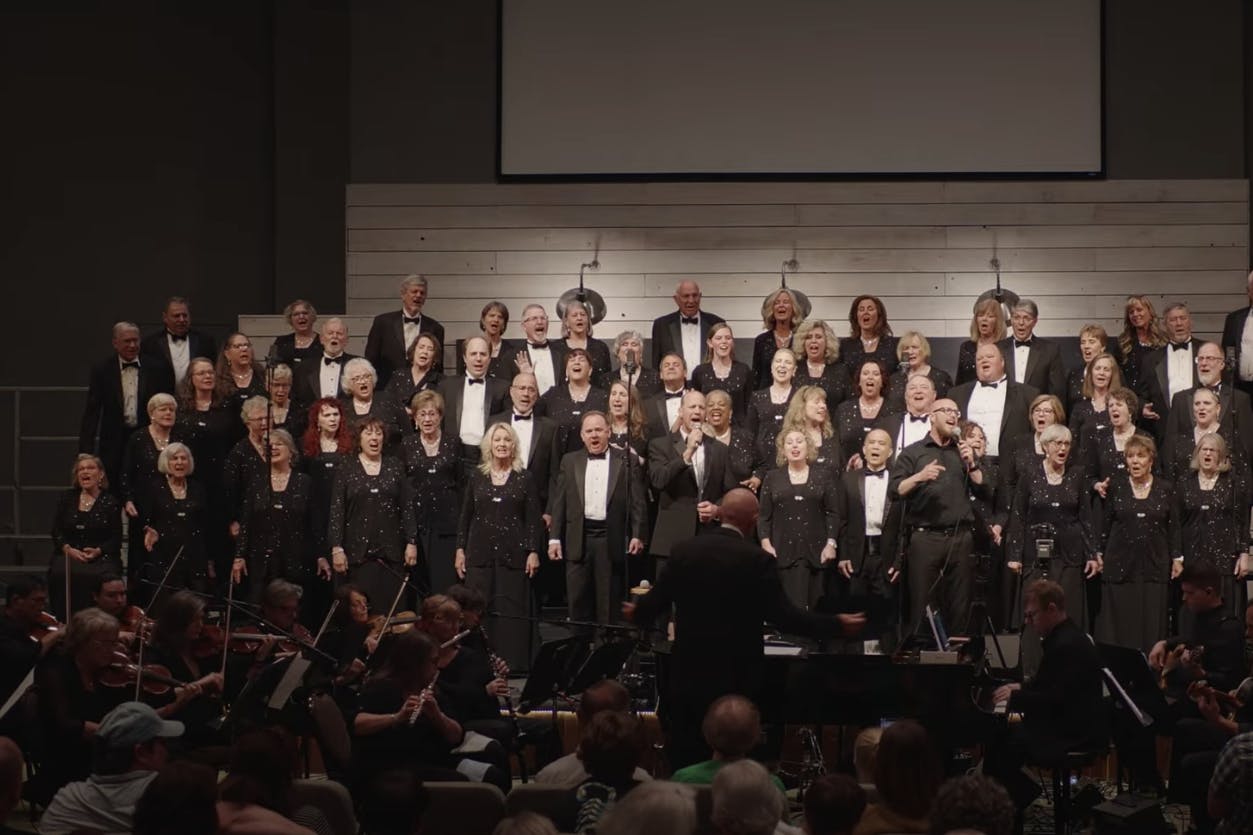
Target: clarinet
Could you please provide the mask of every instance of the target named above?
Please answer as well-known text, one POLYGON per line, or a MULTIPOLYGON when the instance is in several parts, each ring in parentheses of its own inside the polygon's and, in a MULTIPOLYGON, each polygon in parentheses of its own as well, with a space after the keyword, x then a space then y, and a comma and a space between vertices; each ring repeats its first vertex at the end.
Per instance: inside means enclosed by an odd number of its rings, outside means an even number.
MULTIPOLYGON (((430 683, 420 692, 418 704, 409 716, 408 725, 412 728, 416 723, 425 705, 434 695, 434 690, 440 674, 438 666, 430 683)), ((439 646, 441 651, 457 644, 471 633, 468 629, 459 633, 439 646)))
MULTIPOLYGON (((488 639, 487 632, 480 622, 478 630, 488 651, 488 658, 495 676, 507 681, 509 673, 509 668, 507 663, 504 659, 494 652, 488 639)), ((517 719, 511 696, 506 695, 498 697, 506 708, 511 721, 516 727, 517 719)))

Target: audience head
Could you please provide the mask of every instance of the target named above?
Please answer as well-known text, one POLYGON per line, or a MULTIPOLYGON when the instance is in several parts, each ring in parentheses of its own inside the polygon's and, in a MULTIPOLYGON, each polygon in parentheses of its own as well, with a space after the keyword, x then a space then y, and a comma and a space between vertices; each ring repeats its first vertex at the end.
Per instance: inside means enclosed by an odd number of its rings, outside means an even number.
POLYGON ((940 762, 929 736, 922 725, 912 720, 898 720, 883 731, 878 748, 875 775, 875 783, 883 806, 911 818, 925 818, 942 777, 940 762))
POLYGON ((1039 317, 1037 304, 1029 299, 1020 299, 1011 309, 1010 323, 1015 339, 1022 341, 1030 339, 1039 317))
POLYGON ((588 723, 600 712, 616 712, 625 713, 630 708, 630 695, 626 688, 616 680, 604 679, 587 688, 583 693, 578 712, 580 723, 588 723))
POLYGON ((168 298, 163 311, 162 320, 166 330, 174 336, 186 336, 190 330, 191 323, 189 302, 185 297, 173 296, 168 298))
POLYGON ((994 298, 986 298, 976 303, 973 312, 970 328, 970 338, 973 343, 990 342, 995 343, 1006 337, 1007 325, 1003 305, 994 298))
POLYGON ((421 821, 430 803, 429 794, 421 779, 410 771, 400 770, 386 771, 369 781, 363 789, 363 799, 358 808, 362 831, 378 835, 410 835, 421 831, 421 821))
POLYGON ((168 756, 166 740, 181 737, 184 731, 183 722, 162 719, 152 707, 143 702, 127 701, 110 710, 102 719, 93 740, 94 752, 93 773, 100 775, 115 775, 137 770, 159 771, 165 764, 168 756))
POLYGON ((329 357, 338 357, 345 350, 349 336, 347 327, 343 320, 337 317, 331 317, 324 321, 321 330, 320 337, 325 355, 329 357))
POLYGON ((1006 789, 988 776, 971 774, 949 779, 938 789, 930 816, 930 835, 945 835, 959 831, 979 832, 983 835, 1010 835, 1014 830, 1016 809, 1006 789))
POLYGON ((886 309, 883 303, 878 297, 866 293, 855 298, 850 306, 849 317, 852 338, 859 338, 866 334, 876 337, 890 335, 892 331, 887 318, 886 309))
POLYGON ((1207 432, 1197 442, 1190 461, 1190 468, 1210 475, 1220 472, 1228 472, 1231 468, 1231 462, 1228 447, 1224 438, 1216 432, 1207 432))
POLYGON ((1032 625, 1035 631, 1043 637, 1048 635, 1061 623, 1067 619, 1065 595, 1061 585, 1051 580, 1040 579, 1031 583, 1024 592, 1024 621, 1032 625))
POLYGON ((217 800, 217 772, 209 766, 186 760, 180 760, 166 765, 148 785, 135 807, 132 829, 133 835, 213 835, 218 831, 217 800))
POLYGON ((752 537, 756 527, 759 513, 759 505, 756 495, 749 489, 742 487, 735 487, 724 495, 719 507, 722 524, 734 528, 746 537, 752 537))
POLYGON ((21 749, 10 737, 0 737, 0 821, 7 819, 9 815, 21 799, 25 762, 21 749))
POLYGON ((853 760, 857 779, 860 783, 873 784, 876 767, 878 747, 882 734, 882 728, 877 726, 863 729, 858 734, 854 741, 853 760))
POLYGON ((268 727, 245 732, 235 742, 231 750, 227 776, 220 786, 219 795, 221 800, 246 805, 258 805, 285 816, 291 814, 289 794, 296 757, 295 740, 281 727, 268 727))
POLYGON ((981 382, 996 382, 1005 377, 1005 365, 1003 356, 998 346, 991 343, 979 344, 975 354, 976 378, 981 382))
POLYGON ((643 735, 639 720, 625 711, 601 711, 594 716, 584 729, 578 751, 578 755, 591 779, 614 786, 620 786, 630 781, 643 753, 643 735))
POLYGON ((783 797, 763 766, 752 760, 742 759, 724 766, 715 776, 712 783, 712 823, 722 835, 772 835, 784 812, 783 797))
POLYGON ((420 314, 427 297, 428 287, 428 282, 425 276, 418 274, 411 274, 402 279, 400 286, 400 298, 406 313, 411 316, 420 314))
POLYGON ((120 358, 127 363, 138 359, 140 348, 140 329, 135 323, 124 321, 114 323, 112 331, 112 346, 120 358))
POLYGON ((739 695, 725 695, 716 700, 707 711, 702 724, 702 732, 706 742, 714 752, 715 760, 734 761, 747 756, 758 743, 761 735, 760 713, 751 700, 739 695))
POLYGON ((699 820, 697 808, 697 795, 693 786, 667 781, 650 781, 639 785, 613 806, 599 822, 596 835, 695 835, 699 820))
POLYGON ((806 835, 851 835, 863 813, 867 802, 866 792, 855 778, 842 774, 827 774, 815 780, 804 793, 804 820, 802 828, 806 835))
POLYGON ((493 830, 492 835, 558 835, 558 831, 551 820, 547 817, 531 811, 520 811, 513 815, 502 819, 493 830))
POLYGON ((701 287, 696 281, 684 280, 677 285, 673 298, 681 315, 690 317, 699 315, 702 297, 701 287))
POLYGON ((1179 577, 1183 604, 1194 613, 1204 613, 1222 605, 1222 594, 1221 575, 1219 570, 1210 560, 1189 560, 1185 565, 1179 577))

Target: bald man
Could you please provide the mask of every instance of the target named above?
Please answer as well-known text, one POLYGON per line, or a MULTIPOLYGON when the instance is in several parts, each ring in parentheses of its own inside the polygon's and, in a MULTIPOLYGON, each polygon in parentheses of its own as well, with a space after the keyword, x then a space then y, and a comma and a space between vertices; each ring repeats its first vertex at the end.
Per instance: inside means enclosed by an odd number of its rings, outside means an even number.
POLYGON ((700 731, 707 708, 720 696, 736 693, 755 699, 760 693, 764 668, 762 622, 770 622, 785 632, 827 637, 858 632, 864 623, 863 615, 822 616, 801 610, 791 603, 783 591, 775 560, 757 544, 758 500, 751 491, 738 486, 726 492, 717 511, 720 525, 703 534, 675 543, 669 552, 670 557, 652 589, 635 604, 623 604, 623 614, 645 628, 675 607, 675 642, 671 659, 669 694, 664 719, 667 728, 671 765, 677 768, 705 759, 708 751, 700 731))
POLYGON ((91 369, 86 403, 80 425, 79 452, 97 454, 103 461, 110 486, 116 490, 121 483, 120 474, 126 441, 132 431, 148 424, 147 403, 162 388, 162 377, 154 364, 140 362, 140 328, 132 322, 115 323, 112 332, 112 353, 91 369))
POLYGON ((662 357, 669 353, 676 353, 684 359, 688 375, 702 362, 710 329, 714 326, 725 321, 722 317, 702 310, 702 292, 699 283, 687 279, 678 284, 673 297, 678 310, 653 320, 651 343, 652 368, 659 368, 662 357))

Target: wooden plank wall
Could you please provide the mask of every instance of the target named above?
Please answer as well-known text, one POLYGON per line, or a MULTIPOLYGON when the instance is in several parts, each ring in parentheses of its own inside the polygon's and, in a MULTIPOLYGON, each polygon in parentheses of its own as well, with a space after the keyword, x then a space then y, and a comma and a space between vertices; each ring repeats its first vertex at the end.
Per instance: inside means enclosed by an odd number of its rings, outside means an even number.
MULTIPOLYGON (((478 314, 486 300, 501 299, 511 310, 510 336, 520 336, 519 313, 531 299, 551 306, 561 292, 577 284, 579 265, 598 257, 601 268, 587 274, 587 284, 605 296, 610 312, 595 334, 608 340, 625 327, 647 332, 652 318, 674 309, 670 297, 678 280, 691 277, 703 284, 706 308, 731 320, 738 338, 750 338, 762 329, 760 307, 763 296, 778 285, 781 262, 794 257, 800 263, 788 284, 809 294, 819 314, 845 336, 849 303, 860 292, 882 296, 896 333, 915 328, 932 337, 966 335, 973 302, 994 283, 990 260, 999 257, 1004 286, 1040 304, 1042 335, 1074 336, 1081 325, 1095 320, 1114 333, 1120 330, 1123 302, 1130 292, 1148 293, 1160 304, 1182 298, 1191 304, 1198 332, 1216 336, 1226 312, 1244 304, 1248 266, 1248 182, 1244 180, 1138 181, 1063 182, 665 183, 460 185, 352 185, 347 189, 346 310, 353 348, 360 351, 372 315, 398 307, 398 281, 406 273, 423 272, 431 281, 427 311, 446 324, 449 341, 478 333, 478 314)), ((263 348, 286 326, 275 316, 240 316, 241 327, 263 348)))

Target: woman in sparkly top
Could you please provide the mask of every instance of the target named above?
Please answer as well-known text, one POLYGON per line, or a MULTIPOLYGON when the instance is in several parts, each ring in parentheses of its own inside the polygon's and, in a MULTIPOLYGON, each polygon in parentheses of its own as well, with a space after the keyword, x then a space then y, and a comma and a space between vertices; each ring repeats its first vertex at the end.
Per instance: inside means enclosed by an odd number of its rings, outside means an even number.
POLYGON ((481 463, 472 473, 466 489, 460 515, 455 562, 457 574, 486 597, 501 617, 489 617, 487 625, 490 640, 513 671, 529 669, 535 628, 524 619, 532 615, 532 593, 529 581, 539 571, 544 536, 539 495, 530 473, 522 467, 516 434, 507 423, 495 423, 488 428, 480 445, 481 463))
POLYGON ((836 540, 839 528, 836 471, 812 465, 818 452, 803 428, 790 428, 781 433, 777 446, 776 467, 768 472, 762 486, 758 531, 762 548, 776 558, 783 589, 793 603, 800 608, 810 609, 818 602, 824 587, 823 570, 836 561, 836 540))
POLYGON ((761 460, 772 460, 777 435, 783 425, 783 419, 796 389, 793 383, 797 365, 796 355, 789 348, 781 348, 775 351, 769 366, 772 381, 769 386, 754 392, 750 396, 745 425, 754 438, 761 460))
POLYGON ((890 376, 887 397, 893 409, 899 411, 905 411, 905 389, 909 378, 920 374, 926 376, 933 383, 937 399, 946 397, 953 384, 952 379, 948 373, 932 364, 932 351, 929 341, 921 332, 911 330, 903 334, 899 339, 897 347, 898 370, 890 376))
POLYGON ((1125 444, 1138 433, 1134 423, 1134 416, 1138 414, 1139 400, 1131 389, 1122 388, 1111 391, 1108 397, 1107 412, 1110 420, 1103 424, 1090 421, 1085 425, 1080 441, 1080 454, 1090 488, 1094 494, 1102 498, 1106 496, 1111 477, 1116 476, 1122 477, 1126 474, 1125 444))
POLYGON ((194 471, 194 460, 188 447, 178 442, 170 442, 158 457, 158 474, 149 490, 151 501, 142 538, 143 547, 147 554, 144 568, 146 578, 153 583, 160 583, 177 556, 177 560, 166 581, 166 589, 150 588, 164 596, 168 589, 188 588, 203 591, 207 581, 213 577, 214 566, 208 561, 205 532, 208 510, 204 487, 190 477, 194 471))
POLYGON ((442 593, 458 580, 454 567, 457 527, 462 485, 458 437, 441 432, 445 405, 442 395, 435 391, 425 391, 414 395, 411 405, 416 432, 408 434, 403 441, 402 454, 406 475, 412 485, 416 509, 418 533, 425 571, 419 570, 419 585, 434 593, 442 593))
POLYGON ((697 366, 692 373, 692 386, 705 394, 717 389, 725 391, 731 396, 735 418, 742 421, 745 417, 749 395, 755 387, 752 368, 734 358, 734 336, 730 326, 724 322, 715 325, 710 329, 707 341, 708 350, 705 362, 697 366))
POLYGON ((647 464, 647 438, 645 432, 645 421, 641 399, 642 393, 635 389, 628 390, 627 384, 621 380, 615 380, 609 385, 607 414, 610 430, 610 445, 614 450, 625 453, 629 446, 634 455, 631 466, 645 468, 647 464))
POLYGON ((847 451, 849 457, 847 466, 851 469, 861 468, 861 451, 866 434, 875 428, 881 428, 890 411, 884 396, 884 385, 887 379, 883 365, 877 358, 867 357, 857 366, 854 380, 856 396, 844 401, 835 410, 835 426, 839 439, 841 450, 847 451))
POLYGON ((428 331, 419 333, 407 351, 408 367, 396 369, 387 383, 385 394, 399 407, 408 409, 414 396, 421 391, 434 390, 442 377, 435 369, 435 363, 440 355, 441 347, 435 336, 428 331))
POLYGON ((841 450, 839 436, 835 433, 824 390, 817 386, 804 386, 799 388, 784 417, 783 431, 798 429, 804 433, 815 451, 814 466, 827 471, 834 481, 838 481, 839 475, 844 471, 845 459, 841 450))
POLYGON ((399 460, 382 456, 386 433, 385 425, 377 418, 368 418, 356 429, 358 455, 344 462, 337 473, 332 497, 328 538, 331 548, 332 568, 339 579, 356 584, 365 593, 375 611, 388 611, 399 589, 403 571, 417 563, 417 527, 411 488, 399 460))
POLYGON ((741 425, 734 425, 732 399, 728 393, 715 388, 706 395, 705 420, 701 428, 713 438, 727 445, 730 449, 730 467, 735 479, 742 485, 756 492, 759 488, 766 469, 751 433, 741 425))
POLYGON ((157 473, 157 461, 161 451, 173 440, 182 440, 176 426, 177 404, 175 398, 169 394, 159 393, 151 397, 147 405, 149 424, 132 432, 126 443, 120 475, 120 494, 124 503, 124 511, 138 529, 143 527, 145 516, 144 509, 148 501, 146 493, 157 473))
POLYGON ((53 611, 68 623, 68 615, 91 603, 90 595, 102 575, 121 575, 122 524, 118 501, 107 489, 107 482, 101 459, 89 454, 79 454, 74 463, 71 486, 59 498, 51 531, 53 555, 49 565, 48 591, 53 611), (70 571, 72 604, 66 612, 65 589, 65 574, 67 563, 70 571))
POLYGON ((1102 607, 1096 622, 1097 641, 1148 651, 1167 634, 1168 583, 1182 571, 1183 559, 1180 522, 1174 487, 1165 479, 1152 473, 1157 448, 1150 437, 1135 434, 1125 444, 1127 475, 1111 478, 1104 504, 1104 522, 1101 534, 1102 545, 1096 557, 1097 569, 1103 574, 1102 607))
POLYGON ((608 405, 607 392, 592 385, 593 364, 588 352, 580 348, 571 348, 565 357, 565 381, 558 384, 542 395, 534 408, 534 414, 552 419, 557 425, 556 445, 559 456, 582 448, 579 430, 583 414, 589 410, 605 411, 608 405))
POLYGON ((1223 578, 1221 590, 1225 611, 1235 618, 1243 617, 1247 599, 1245 576, 1250 570, 1248 514, 1250 503, 1250 489, 1247 472, 1241 474, 1233 465, 1226 441, 1217 433, 1207 433, 1201 437, 1192 454, 1190 468, 1176 483, 1176 499, 1182 532, 1184 556, 1187 561, 1205 561, 1217 566, 1223 578))
POLYGON ((761 316, 765 330, 755 338, 752 359, 753 389, 762 389, 771 385, 773 378, 773 359, 780 349, 792 349, 794 345, 794 333, 805 317, 800 301, 793 291, 785 287, 781 287, 764 298, 761 308, 761 316))
POLYGON ((1082 373, 1082 380, 1079 391, 1080 398, 1073 404, 1069 419, 1069 426, 1076 439, 1080 439, 1087 424, 1092 422, 1099 430, 1109 423, 1108 408, 1108 398, 1111 391, 1122 387, 1122 376, 1114 357, 1107 353, 1099 353, 1088 362, 1082 373))
POLYGON ((878 360, 883 368, 888 368, 896 362, 897 340, 893 335, 884 304, 877 296, 862 295, 855 298, 850 306, 848 319, 852 336, 841 340, 839 352, 846 365, 851 368, 859 368, 865 359, 873 358, 878 360))
POLYGON ((825 391, 828 407, 833 410, 851 395, 851 385, 847 366, 840 360, 839 343, 830 325, 822 319, 808 319, 797 328, 795 342, 799 348, 800 362, 795 382, 799 386, 817 385, 825 391))

